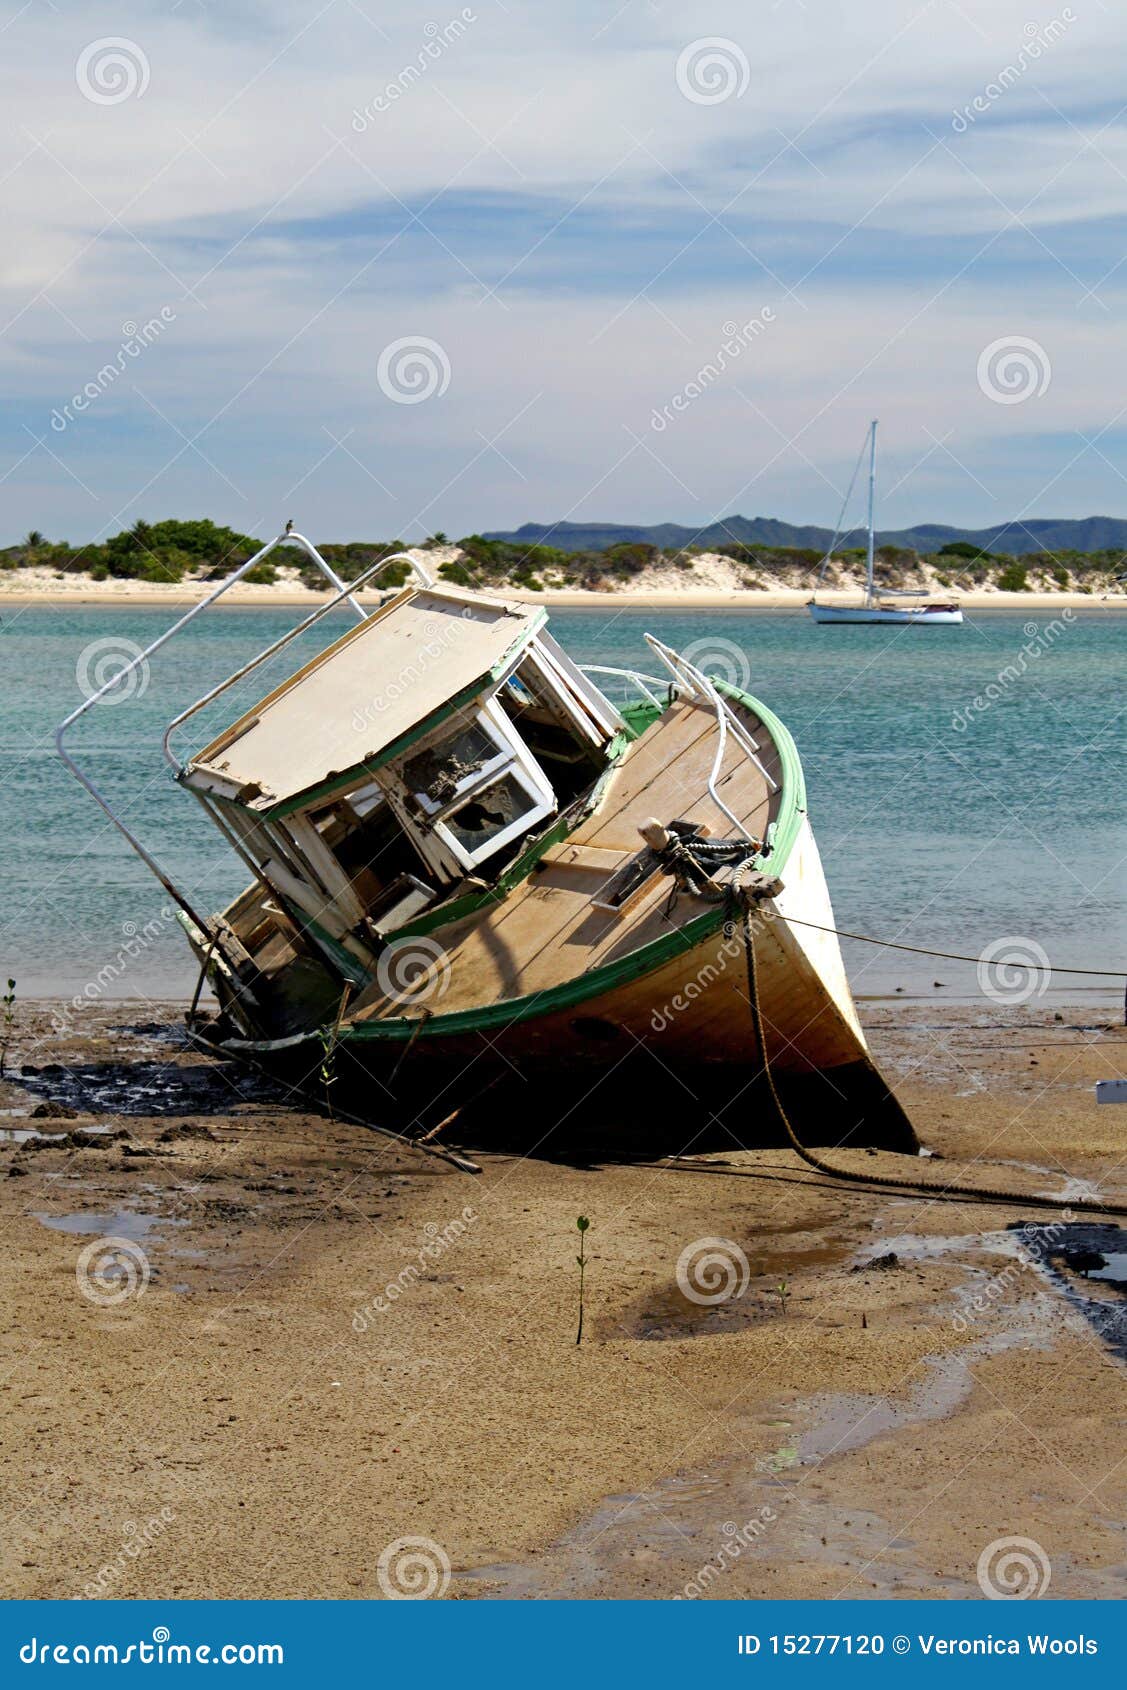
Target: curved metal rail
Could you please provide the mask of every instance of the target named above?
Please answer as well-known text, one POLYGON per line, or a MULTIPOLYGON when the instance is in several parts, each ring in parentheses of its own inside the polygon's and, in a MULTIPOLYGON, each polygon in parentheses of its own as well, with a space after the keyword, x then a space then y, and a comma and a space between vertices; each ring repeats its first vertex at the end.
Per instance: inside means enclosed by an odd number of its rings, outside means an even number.
POLYGON ((718 729, 718 743, 716 755, 707 783, 709 793, 716 805, 743 837, 751 843, 758 844, 743 824, 719 796, 717 785, 724 758, 729 730, 744 752, 754 763, 773 792, 778 790, 778 784, 765 767, 760 757, 758 744, 738 720, 728 704, 717 691, 713 681, 698 668, 653 635, 646 633, 644 638, 648 646, 670 671, 677 683, 692 696, 701 695, 715 709, 718 729))
MULTIPOLYGON (((177 728, 305 631, 347 597, 350 604, 355 602, 351 597, 388 565, 397 561, 407 562, 414 568, 425 586, 433 586, 433 578, 409 553, 399 552, 387 556, 365 570, 348 585, 288 631, 266 647, 254 657, 183 711, 169 723, 162 737, 162 753, 178 776, 184 767, 171 749, 171 737, 177 728)), ((366 619, 368 613, 361 609, 361 618, 366 619)), ((290 539, 299 538, 291 533, 290 539)))
MULTIPOLYGON (((302 548, 336 591, 334 598, 319 610, 318 615, 345 600, 362 621, 369 614, 352 595, 356 582, 347 587, 307 538, 291 530, 278 534, 111 677, 65 718, 55 731, 55 748, 62 762, 84 788, 177 905, 185 912, 201 931, 207 931, 206 923, 107 799, 90 776, 79 765, 65 744, 66 735, 75 723, 214 603, 280 545, 291 542, 302 548)), ((416 564, 421 577, 430 585, 426 571, 416 564)), ((167 745, 167 733, 163 748, 170 761, 174 761, 167 745)), ((374 571, 369 570, 356 580, 361 581, 374 571)), ((390 557, 381 560, 381 566, 394 560, 390 557)))

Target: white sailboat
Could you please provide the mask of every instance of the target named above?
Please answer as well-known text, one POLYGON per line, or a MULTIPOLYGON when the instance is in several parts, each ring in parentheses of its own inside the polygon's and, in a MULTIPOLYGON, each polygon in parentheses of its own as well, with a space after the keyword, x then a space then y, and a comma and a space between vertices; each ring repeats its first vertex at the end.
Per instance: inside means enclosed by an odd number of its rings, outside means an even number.
MULTIPOLYGON (((832 605, 819 602, 816 595, 807 603, 811 616, 818 624, 855 623, 916 624, 923 625, 962 624, 963 610, 956 601, 927 601, 914 605, 890 603, 894 598, 922 598, 922 593, 910 590, 899 592, 887 590, 879 596, 874 589, 874 562, 875 540, 874 515, 877 420, 873 419, 868 433, 869 477, 866 583, 863 601, 858 605, 832 605)), ((823 560, 820 579, 831 560, 834 548, 842 532, 842 523, 863 456, 862 452, 846 493, 836 530, 823 560)))

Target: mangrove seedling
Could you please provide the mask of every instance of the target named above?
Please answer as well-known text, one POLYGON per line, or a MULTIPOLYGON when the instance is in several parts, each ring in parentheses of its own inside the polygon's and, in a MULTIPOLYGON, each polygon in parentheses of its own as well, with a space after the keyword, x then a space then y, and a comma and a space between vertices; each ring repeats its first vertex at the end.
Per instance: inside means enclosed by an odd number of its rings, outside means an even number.
POLYGON ((586 1259, 585 1252, 585 1235, 590 1226, 590 1222, 587 1217, 579 1216, 576 1223, 580 1238, 579 1253, 575 1259, 579 1268, 579 1313, 576 1345, 580 1345, 582 1337, 584 1313, 584 1280, 586 1259))
POLYGON ((322 1027, 319 1031, 319 1037, 322 1049, 322 1056, 319 1073, 324 1092, 326 1105, 330 1119, 333 1119, 332 1094, 331 1089, 337 1078, 336 1062, 337 1040, 337 1029, 335 1025, 331 1027, 322 1027))
POLYGON ((7 1056, 15 1019, 16 979, 8 978, 6 992, 1 1000, 3 1008, 2 1027, 0 1034, 0 1078, 4 1075, 7 1056))
POLYGON ((779 1301, 781 1313, 785 1316, 786 1312, 787 1301, 792 1293, 786 1281, 781 1281, 772 1288, 772 1293, 779 1301))

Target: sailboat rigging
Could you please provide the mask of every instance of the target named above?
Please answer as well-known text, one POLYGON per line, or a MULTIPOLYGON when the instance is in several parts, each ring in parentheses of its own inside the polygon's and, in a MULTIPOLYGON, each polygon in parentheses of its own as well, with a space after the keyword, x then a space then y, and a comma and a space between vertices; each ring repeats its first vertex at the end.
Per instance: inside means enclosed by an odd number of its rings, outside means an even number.
POLYGON ((878 422, 875 418, 871 423, 843 501, 836 528, 823 560, 819 576, 820 581, 832 559, 834 549, 843 532, 845 515, 867 447, 869 464, 868 475, 868 504, 865 594, 860 605, 832 605, 818 602, 816 590, 808 605, 813 620, 820 624, 847 623, 879 623, 937 625, 963 623, 962 609, 956 601, 930 601, 915 605, 898 605, 886 601, 893 597, 921 597, 921 593, 911 590, 899 593, 887 589, 878 597, 874 587, 876 444, 878 422))

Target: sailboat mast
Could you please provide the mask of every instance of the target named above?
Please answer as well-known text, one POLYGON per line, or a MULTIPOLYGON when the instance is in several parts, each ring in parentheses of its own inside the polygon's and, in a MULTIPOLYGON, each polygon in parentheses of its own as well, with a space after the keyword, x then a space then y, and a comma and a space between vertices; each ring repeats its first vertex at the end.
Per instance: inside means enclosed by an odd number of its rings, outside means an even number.
POLYGON ((875 463, 877 420, 871 422, 870 437, 867 558, 867 579, 866 602, 872 603, 874 595, 874 555, 875 541, 874 518, 875 480, 875 463))

